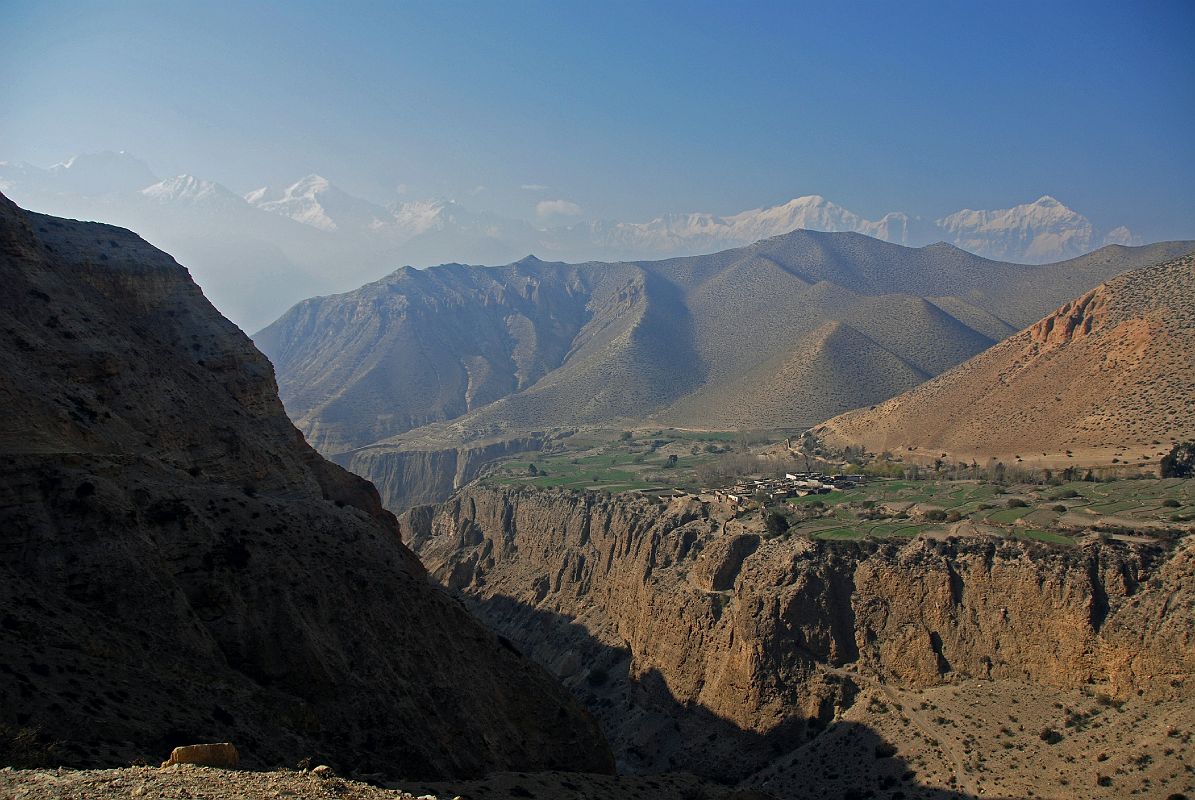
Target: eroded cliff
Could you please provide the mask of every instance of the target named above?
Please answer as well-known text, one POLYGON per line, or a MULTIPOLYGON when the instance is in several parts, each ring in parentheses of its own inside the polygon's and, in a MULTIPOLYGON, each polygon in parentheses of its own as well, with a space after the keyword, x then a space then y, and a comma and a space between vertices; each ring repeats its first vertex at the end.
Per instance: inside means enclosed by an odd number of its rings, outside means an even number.
POLYGON ((766 536, 757 520, 729 517, 691 498, 662 505, 644 499, 474 486, 451 499, 434 516, 424 512, 403 517, 408 536, 435 577, 461 594, 479 615, 572 685, 598 715, 625 769, 648 771, 677 767, 723 778, 741 778, 802 743, 851 705, 860 690, 871 685, 918 689, 975 680, 1097 691, 1110 697, 1190 700, 1195 689, 1195 541, 1183 540, 1173 547, 1093 540, 1069 550, 998 538, 839 543, 766 536))
POLYGON ((357 475, 367 475, 377 488, 386 507, 398 510, 444 501, 455 491, 477 478, 484 468, 494 460, 528 452, 536 452, 544 446, 545 438, 542 434, 534 433, 529 435, 512 437, 460 446, 445 445, 439 448, 424 446, 407 449, 389 444, 372 445, 335 456, 337 462, 357 475))

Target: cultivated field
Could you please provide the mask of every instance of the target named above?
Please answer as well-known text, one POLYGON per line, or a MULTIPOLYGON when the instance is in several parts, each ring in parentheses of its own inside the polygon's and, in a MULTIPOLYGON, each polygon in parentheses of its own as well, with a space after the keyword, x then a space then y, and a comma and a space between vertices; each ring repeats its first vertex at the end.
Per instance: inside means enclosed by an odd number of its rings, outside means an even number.
POLYGON ((745 434, 731 431, 696 431, 668 428, 629 432, 614 430, 584 431, 564 440, 564 447, 555 452, 535 454, 530 461, 527 456, 501 462, 487 475, 486 481, 509 484, 616 492, 634 491, 647 492, 676 490, 693 491, 716 482, 718 470, 746 447, 784 440, 785 433, 779 432, 745 434))
MULTIPOLYGON (((767 503, 747 503, 731 512, 746 518, 764 509, 784 517, 790 527, 785 534, 832 540, 898 537, 996 535, 1067 545, 1095 530, 1117 537, 1165 536, 1190 529, 1195 517, 1195 480, 1138 478, 1105 482, 1077 481, 1054 485, 1023 483, 1002 484, 985 480, 913 480, 872 478, 861 487, 767 503)), ((770 475, 784 470, 780 462, 760 460, 743 452, 764 442, 784 441, 785 432, 743 433, 664 429, 645 431, 587 431, 566 439, 566 449, 501 462, 482 480, 501 484, 653 494, 677 491, 693 493, 730 484, 733 468, 754 465, 770 475)), ((788 469, 803 468, 794 462, 788 469)))
POLYGON ((1195 517, 1195 481, 1178 479, 1139 479, 1108 482, 1072 482, 1056 486, 1020 484, 1006 486, 983 481, 897 480, 876 480, 856 489, 790 499, 774 509, 789 518, 789 533, 823 539, 848 539, 906 537, 922 535, 996 535, 1030 539, 1066 545, 1095 530, 1122 537, 1161 536, 1189 529, 1195 517))

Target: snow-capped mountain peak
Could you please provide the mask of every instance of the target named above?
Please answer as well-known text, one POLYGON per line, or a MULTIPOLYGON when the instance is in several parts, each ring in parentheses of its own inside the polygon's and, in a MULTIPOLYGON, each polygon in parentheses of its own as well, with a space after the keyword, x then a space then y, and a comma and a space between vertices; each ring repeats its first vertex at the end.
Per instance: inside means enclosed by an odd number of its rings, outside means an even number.
POLYGON ((363 199, 345 193, 324 177, 317 174, 309 174, 290 185, 279 194, 274 194, 266 187, 251 192, 245 196, 246 201, 262 210, 288 217, 311 227, 327 231, 362 229, 376 229, 386 226, 390 221, 390 215, 383 208, 363 199))
POLYGON ((172 206, 225 214, 242 214, 250 210, 245 200, 219 183, 201 179, 191 175, 180 175, 157 182, 141 190, 140 195, 155 202, 160 206, 172 206))
POLYGON ((200 179, 194 176, 184 174, 160 181, 141 190, 141 194, 161 201, 180 200, 195 200, 213 196, 236 196, 230 191, 215 182, 200 179))
POLYGON ((561 260, 631 260, 695 254, 740 246, 800 229, 830 232, 855 232, 898 244, 921 247, 938 240, 993 259, 1040 263, 1076 256, 1103 244, 1140 244, 1140 239, 1124 226, 1103 231, 1050 193, 1032 201, 1002 209, 965 209, 932 221, 894 210, 872 220, 817 194, 798 195, 783 202, 727 215, 700 212, 663 214, 644 222, 601 220, 550 226, 473 210, 444 198, 403 202, 384 207, 344 191, 322 175, 313 172, 281 188, 260 187, 239 198, 220 185, 187 174, 158 181, 145 163, 124 151, 78 155, 45 170, 25 164, 0 162, 0 189, 48 208, 59 205, 72 214, 85 213, 79 203, 102 197, 108 206, 119 198, 153 200, 158 209, 219 205, 223 213, 244 213, 246 205, 339 237, 353 237, 365 252, 378 252, 397 247, 420 264, 467 259, 494 264, 513 252, 536 252, 561 260))
POLYGON ((991 258, 1006 260, 1024 260, 1037 263, 1075 256, 1093 249, 1094 229, 1089 220, 1050 195, 1044 195, 1033 202, 996 210, 977 210, 965 209, 938 220, 936 224, 950 235, 952 241, 961 247, 991 258))

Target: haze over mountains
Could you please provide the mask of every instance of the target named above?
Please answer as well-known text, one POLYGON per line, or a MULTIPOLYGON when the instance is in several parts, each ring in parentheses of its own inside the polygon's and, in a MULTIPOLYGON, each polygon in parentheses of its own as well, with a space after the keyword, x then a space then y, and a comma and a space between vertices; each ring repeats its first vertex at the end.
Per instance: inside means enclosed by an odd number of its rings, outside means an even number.
POLYGON ((797 229, 861 233, 893 243, 918 246, 942 240, 982 256, 1021 263, 1043 263, 1077 256, 1106 244, 1141 244, 1126 227, 1099 231, 1087 218, 1049 196, 1007 209, 979 211, 966 209, 933 221, 894 211, 872 221, 817 195, 801 196, 782 204, 724 216, 705 213, 667 214, 645 222, 599 220, 550 225, 474 210, 447 198, 378 204, 343 191, 320 175, 308 175, 284 187, 260 187, 242 197, 217 183, 188 175, 159 179, 146 164, 128 153, 107 152, 77 156, 46 169, 22 163, 0 162, 0 188, 25 206, 60 215, 105 221, 134 228, 187 263, 216 305, 247 330, 262 327, 303 297, 350 289, 402 265, 424 266, 449 262, 501 264, 531 253, 548 259, 574 262, 635 260, 700 254, 740 246, 797 229))
POLYGON ((856 234, 796 231, 743 248, 661 261, 569 265, 528 258, 504 267, 482 268, 449 265, 420 270, 404 268, 353 292, 303 301, 254 338, 278 369, 280 393, 292 418, 320 451, 375 482, 392 509, 437 498, 469 477, 477 460, 541 445, 526 434, 585 426, 655 424, 718 430, 807 427, 844 411, 881 402, 977 354, 1065 302, 1124 270, 1191 252, 1195 243, 1177 242, 1134 248, 1111 246, 1070 261, 1033 267, 987 260, 946 244, 909 248, 856 234))

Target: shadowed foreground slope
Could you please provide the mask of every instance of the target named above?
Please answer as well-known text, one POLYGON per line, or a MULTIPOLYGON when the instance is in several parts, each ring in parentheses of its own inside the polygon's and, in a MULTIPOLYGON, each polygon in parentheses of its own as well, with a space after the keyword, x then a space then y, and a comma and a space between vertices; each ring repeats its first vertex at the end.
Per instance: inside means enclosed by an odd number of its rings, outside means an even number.
POLYGON ((241 332, 213 309, 182 267, 126 230, 25 213, 0 196, 0 491, 0 725, 8 748, 23 730, 48 749, 39 756, 59 764, 98 765, 161 760, 175 744, 234 740, 250 765, 292 764, 308 756, 348 769, 416 777, 464 777, 498 769, 610 770, 610 755, 592 720, 546 673, 499 642, 454 601, 432 586, 370 484, 317 456, 282 412, 270 365, 241 332))

